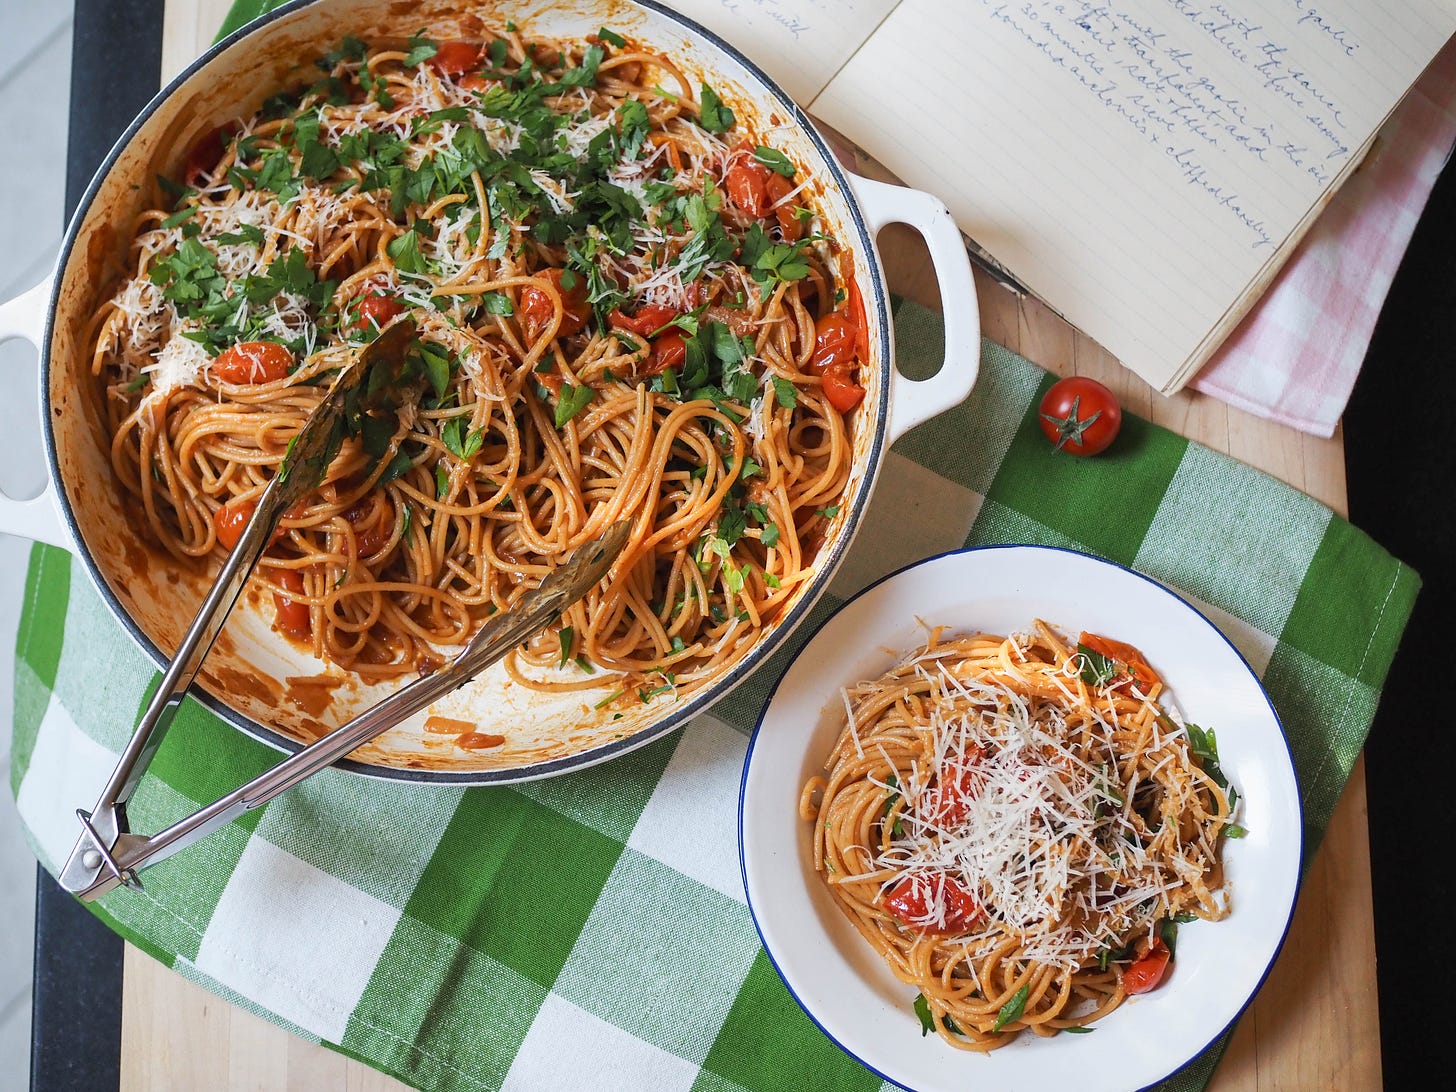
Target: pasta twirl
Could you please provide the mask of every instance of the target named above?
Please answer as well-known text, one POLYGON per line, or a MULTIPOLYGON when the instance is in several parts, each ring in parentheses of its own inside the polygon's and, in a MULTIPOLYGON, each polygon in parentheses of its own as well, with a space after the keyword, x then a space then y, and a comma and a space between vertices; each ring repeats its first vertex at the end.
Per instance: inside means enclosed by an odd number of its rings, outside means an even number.
POLYGON ((1074 647, 1043 622, 1030 635, 932 640, 885 675, 847 692, 847 721, 819 775, 804 784, 800 815, 814 824, 814 864, 851 922, 903 981, 919 988, 921 1019, 947 1042, 961 1049, 989 1052, 1028 1030, 1044 1036, 1087 1025, 1117 1008, 1129 994, 1155 989, 1166 972, 1179 922, 1226 917, 1230 902, 1221 862, 1221 839, 1242 833, 1230 820, 1237 798, 1218 766, 1211 733, 1173 720, 1158 705, 1163 683, 1136 648, 1086 633, 1074 647))
POLYGON ((612 582, 572 607, 559 626, 509 657, 506 667, 523 684, 552 690, 614 685, 630 700, 665 686, 689 690, 743 655, 797 592, 848 484, 865 320, 846 252, 828 235, 808 195, 810 172, 755 136, 707 85, 693 85, 670 57, 641 50, 607 29, 586 42, 537 41, 465 16, 455 37, 368 44, 350 39, 319 61, 314 82, 272 97, 262 110, 198 141, 163 204, 140 217, 128 276, 96 313, 90 338, 117 479, 134 501, 143 533, 176 559, 221 557, 230 546, 331 375, 384 326, 408 312, 420 330, 409 364, 425 396, 401 407, 391 430, 359 424, 314 497, 289 512, 255 579, 275 597, 278 627, 367 679, 423 670, 611 522, 630 520, 634 531, 612 582))

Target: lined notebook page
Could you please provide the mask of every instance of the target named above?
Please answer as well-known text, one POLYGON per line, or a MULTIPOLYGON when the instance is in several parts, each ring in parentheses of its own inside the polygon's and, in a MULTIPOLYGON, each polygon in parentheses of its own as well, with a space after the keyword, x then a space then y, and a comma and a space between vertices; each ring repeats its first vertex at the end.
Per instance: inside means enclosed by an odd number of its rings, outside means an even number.
POLYGON ((1170 393, 1182 384, 1246 311, 1398 101, 1456 27, 1456 0, 1410 0, 1388 6, 1348 0, 901 0, 808 107, 812 113, 848 135, 908 183, 945 199, 961 227, 1033 291, 1154 386, 1170 393))
POLYGON ((800 104, 807 105, 840 69, 893 8, 899 0, 668 0, 670 6, 719 34, 761 67, 800 104))

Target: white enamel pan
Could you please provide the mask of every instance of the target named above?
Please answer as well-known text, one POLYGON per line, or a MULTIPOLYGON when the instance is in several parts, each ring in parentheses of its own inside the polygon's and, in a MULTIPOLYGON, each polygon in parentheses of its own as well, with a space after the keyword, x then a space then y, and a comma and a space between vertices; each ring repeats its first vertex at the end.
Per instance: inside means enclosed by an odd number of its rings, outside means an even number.
MULTIPOLYGON (((540 694, 512 685, 499 667, 358 750, 342 766, 366 774, 426 782, 471 784, 529 780, 602 762, 660 737, 707 708, 769 657, 821 596, 860 528, 886 450, 905 431, 963 401, 977 377, 980 337, 972 274, 961 236, 943 203, 924 193, 866 180, 844 170, 799 107, 755 65, 712 33, 656 3, 621 0, 401 4, 390 0, 300 0, 264 16, 210 49, 157 95, 113 147, 79 203, 51 278, 0 307, 0 338, 24 337, 39 349, 42 431, 50 478, 44 494, 29 502, 0 497, 0 530, 71 550, 119 622, 153 661, 166 664, 211 581, 211 569, 186 569, 146 547, 110 465, 85 334, 88 317, 124 275, 133 221, 154 190, 154 174, 175 174, 193 141, 223 122, 248 115, 348 34, 365 40, 404 39, 423 28, 436 38, 459 37, 458 16, 469 9, 496 26, 512 19, 528 36, 582 38, 605 26, 674 57, 690 78, 710 83, 754 134, 766 135, 809 173, 829 229, 852 253, 867 312, 871 363, 864 380, 868 393, 854 420, 854 466, 845 500, 815 563, 816 573, 745 658, 689 696, 658 698, 617 719, 593 708, 609 691, 540 694), (895 370, 889 299, 875 242, 876 232, 889 223, 907 223, 925 238, 940 283, 945 319, 945 363, 932 378, 913 382, 895 370), (479 731, 507 736, 503 748, 469 751, 423 727, 428 714, 470 721, 479 731)), ((295 749, 381 700, 392 689, 343 676, 326 686, 296 682, 329 673, 326 666, 271 632, 271 611, 245 596, 203 667, 196 696, 236 728, 283 750, 295 749)))

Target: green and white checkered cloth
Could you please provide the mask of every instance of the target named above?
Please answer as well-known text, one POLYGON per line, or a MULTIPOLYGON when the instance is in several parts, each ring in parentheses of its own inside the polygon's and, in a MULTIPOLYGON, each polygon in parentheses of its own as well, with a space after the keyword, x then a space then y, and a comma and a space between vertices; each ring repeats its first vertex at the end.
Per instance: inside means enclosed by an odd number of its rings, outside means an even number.
MULTIPOLYGON (((1032 542, 1081 548, 1137 569, 1177 589, 1221 626, 1262 676, 1291 739, 1312 853, 1367 734, 1383 681, 1420 584, 1417 575, 1324 506, 1267 476, 1132 416, 1109 453, 1080 461, 1053 451, 1039 432, 1035 408, 1051 377, 1018 356, 987 341, 979 384, 966 403, 911 432, 888 454, 866 524, 826 597, 787 648, 715 708, 672 735, 602 767, 517 787, 435 788, 326 771, 146 874, 146 892, 115 891, 92 908, 128 940, 222 996, 424 1089, 879 1089, 883 1083, 824 1037, 796 1006, 760 946, 745 903, 736 850, 736 801, 747 740, 771 685, 816 624, 868 582, 911 561, 964 544, 1032 542)), ((18 645, 12 787, 38 857, 54 872, 79 833, 73 809, 93 803, 158 677, 63 552, 39 545, 32 555, 18 645)), ((279 756, 188 701, 129 810, 135 830, 158 830, 271 766, 279 756)), ((940 318, 908 303, 895 317, 900 357, 911 371, 940 359, 940 318)), ((1202 1089, 1224 1047, 1221 1041, 1163 1087, 1202 1089)))

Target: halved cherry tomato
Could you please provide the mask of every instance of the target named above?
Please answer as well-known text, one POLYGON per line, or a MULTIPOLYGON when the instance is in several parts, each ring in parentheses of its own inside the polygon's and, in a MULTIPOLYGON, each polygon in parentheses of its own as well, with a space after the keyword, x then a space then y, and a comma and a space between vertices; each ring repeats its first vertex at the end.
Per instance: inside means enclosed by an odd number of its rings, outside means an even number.
POLYGON ((680 365, 686 357, 686 344, 682 336, 675 331, 668 331, 657 338, 652 344, 652 351, 645 361, 638 367, 638 375, 655 375, 680 365))
POLYGON ((617 309, 610 313, 609 321, 612 326, 625 329, 642 337, 648 337, 660 330, 668 323, 679 316, 679 311, 666 305, 646 304, 639 308, 635 315, 629 316, 617 309))
POLYGON ((211 372, 221 380, 235 385, 258 384, 277 381, 287 377, 294 364, 293 354, 285 347, 273 342, 243 342, 224 350, 211 362, 211 372))
POLYGON ((1042 432, 1057 448, 1078 456, 1095 455, 1105 450, 1117 436, 1121 422, 1121 410, 1113 393, 1099 382, 1083 376, 1070 376, 1053 383, 1041 400, 1038 417, 1042 432))
MULTIPOLYGON (((570 336, 579 332, 585 324, 591 310, 587 302, 585 279, 579 274, 573 274, 575 281, 569 290, 561 287, 563 269, 550 268, 535 276, 550 281, 562 298, 563 316, 557 332, 557 336, 570 336)), ((548 327, 555 313, 555 304, 549 292, 533 286, 527 286, 521 292, 520 307, 527 336, 532 342, 548 327)))
POLYGON ((950 876, 942 875, 933 879, 926 877, 906 877, 893 886, 884 897, 884 904, 894 917, 903 924, 924 933, 945 935, 963 932, 981 916, 982 912, 975 898, 950 876), (943 914, 936 915, 932 906, 941 908, 943 914), (933 917, 941 917, 938 923, 933 917))
MULTIPOLYGON (((235 547, 258 505, 256 498, 243 501, 229 501, 214 512, 213 521, 216 535, 220 543, 230 551, 235 547)), ((309 504, 306 498, 296 503, 283 513, 284 519, 299 519, 309 504)), ((276 527, 270 539, 270 547, 278 542, 287 531, 281 525, 276 527)))
POLYGON ((193 144, 189 150, 183 174, 184 182, 188 185, 196 185, 210 177, 223 156, 226 144, 236 130, 235 126, 227 125, 218 127, 203 135, 193 144))
MULTIPOLYGON (((275 592, 273 596, 275 605, 275 627, 287 634, 296 637, 306 637, 311 631, 311 612, 308 604, 275 592)), ((294 595, 301 597, 305 591, 303 576, 298 570, 286 569, 276 573, 276 581, 294 595)))
POLYGON ((1139 649, 1127 643, 1092 633, 1082 632, 1079 637, 1080 644, 1126 668, 1139 687, 1145 691, 1160 682, 1160 676, 1152 669, 1139 649))
POLYGON ((550 47, 537 43, 531 43, 526 48, 526 52, 537 68, 553 68, 560 64, 561 58, 560 53, 550 47))
POLYGON ((1171 957, 1171 953, 1161 938, 1155 938, 1147 953, 1130 965, 1122 974, 1122 985, 1125 992, 1130 995, 1147 993, 1157 988, 1161 982, 1171 957))
POLYGON ((964 823, 969 812, 970 802, 979 794, 983 779, 975 767, 983 752, 978 745, 971 744, 958 762, 948 763, 929 790, 928 810, 932 823, 943 828, 953 828, 964 823))
POLYGON ((770 172, 766 180, 766 190, 769 207, 777 219, 783 239, 790 242, 798 240, 802 233, 803 224, 797 214, 799 206, 782 202, 796 188, 791 180, 776 172, 770 172))
POLYGON ((827 368, 822 375, 822 388, 827 399, 833 407, 841 413, 849 413, 863 400, 866 390, 852 378, 849 366, 827 368))
POLYGON ((219 542, 230 551, 235 548, 257 505, 256 499, 240 502, 228 502, 217 509, 213 516, 214 529, 219 542))
POLYGON ((767 214, 769 206, 768 189, 768 179, 772 172, 749 155, 738 158, 726 173, 724 184, 729 200, 742 211, 755 218, 761 218, 767 214))
POLYGON ((816 331, 815 348, 810 360, 809 369, 813 374, 819 374, 830 368, 846 368, 854 362, 856 353, 855 343, 856 335, 854 323, 845 311, 840 310, 824 315, 817 320, 815 326, 816 331))
POLYGON ((426 60, 428 64, 440 74, 448 76, 457 76, 480 66, 484 58, 484 46, 479 42, 459 40, 439 42, 436 54, 426 60))
POLYGON ((394 297, 383 293, 376 293, 361 300, 357 310, 357 318, 354 325, 358 329, 367 330, 371 328, 381 329, 408 309, 406 305, 394 297))
POLYGON ((499 85, 499 81, 487 78, 478 74, 471 73, 460 77, 456 82, 463 89, 475 92, 483 93, 499 85))
POLYGON ((388 542, 393 530, 393 505, 386 498, 378 502, 366 496, 345 512, 344 517, 353 527, 355 532, 355 546, 358 557, 369 557, 374 555, 388 542))

